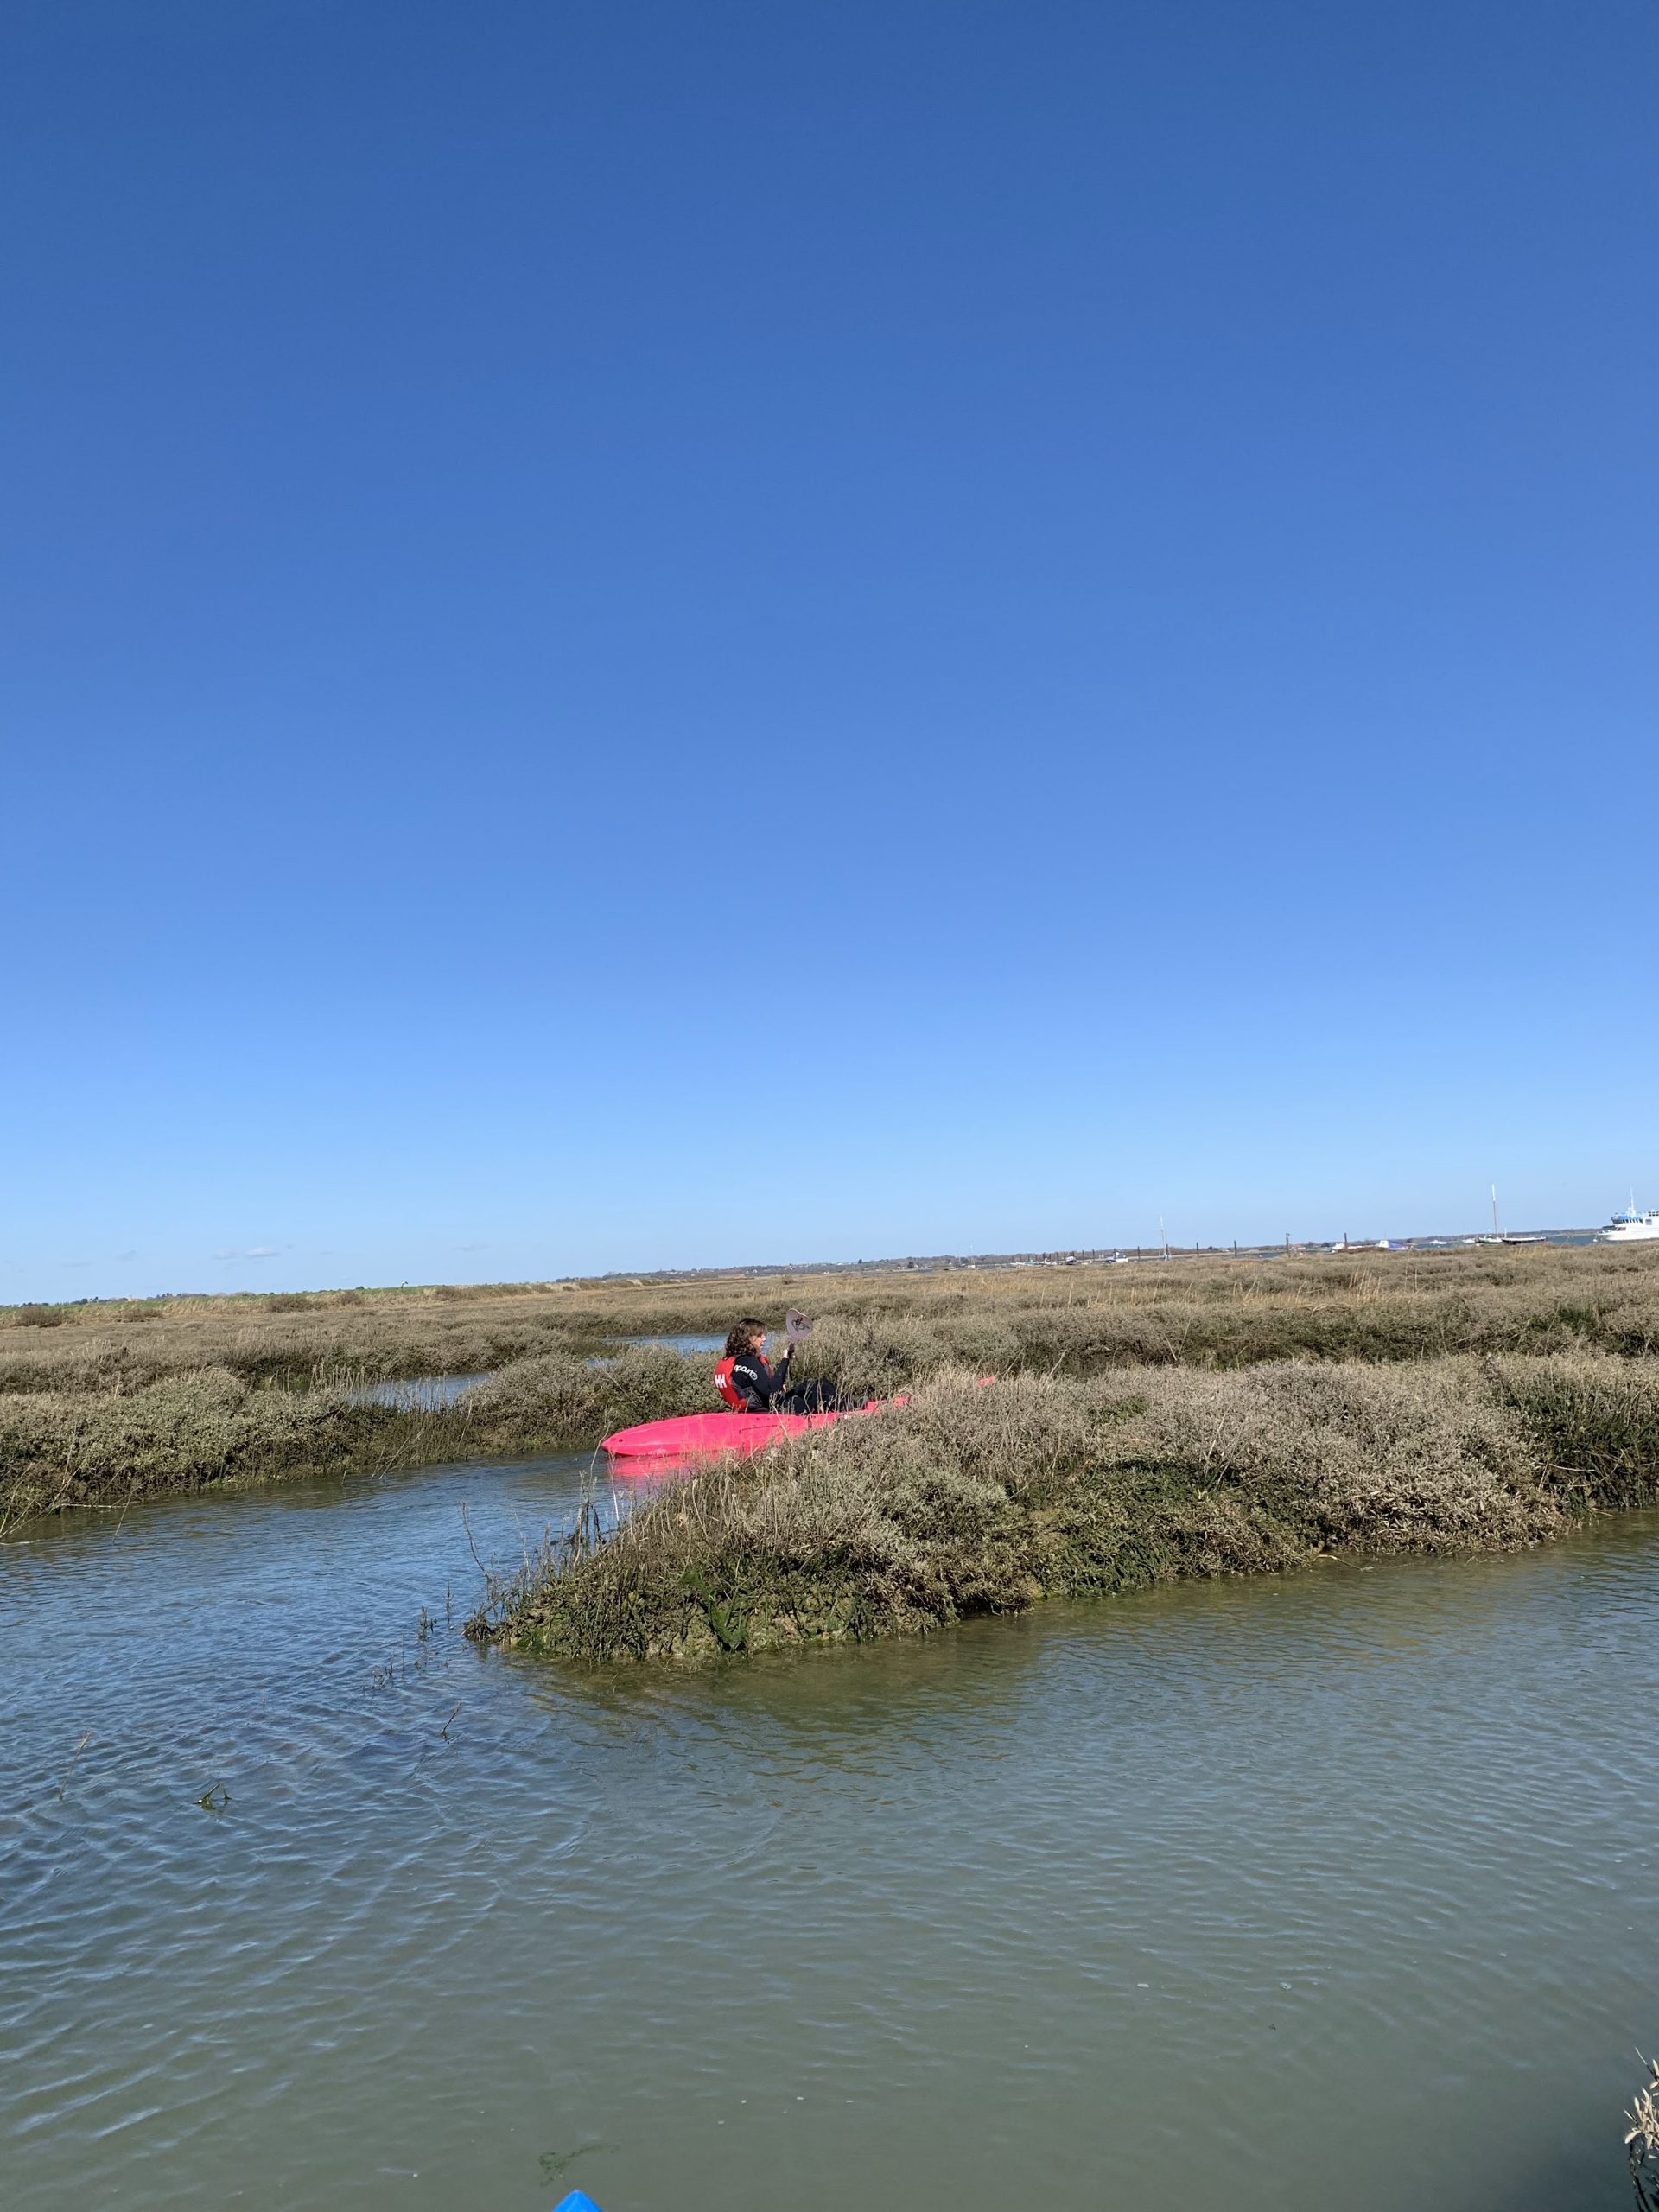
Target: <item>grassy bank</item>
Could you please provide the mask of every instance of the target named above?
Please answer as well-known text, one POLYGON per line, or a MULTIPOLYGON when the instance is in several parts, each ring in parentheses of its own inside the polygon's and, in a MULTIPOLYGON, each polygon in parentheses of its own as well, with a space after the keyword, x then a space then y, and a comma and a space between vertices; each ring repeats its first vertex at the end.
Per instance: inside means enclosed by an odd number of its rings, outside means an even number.
POLYGON ((721 1465, 666 1489, 608 1537, 572 1537, 493 1599, 471 1630, 527 1649, 579 1657, 696 1661, 722 1652, 925 1632, 976 1614, 1018 1610, 1052 1596, 1107 1595, 1185 1576, 1283 1570, 1319 1554, 1494 1550, 1550 1537, 1595 1508, 1645 1503, 1659 1495, 1659 1363, 1583 1352, 1399 1364, 1277 1363, 1233 1372, 1158 1371, 1081 1381, 1027 1375, 982 1389, 960 1373, 925 1384, 911 1407, 797 1440, 747 1465, 721 1465))
POLYGON ((382 1473, 451 1459, 503 1457, 589 1446, 616 1426, 712 1403, 712 1361, 687 1360, 668 1351, 638 1349, 599 1367, 563 1352, 515 1362, 449 1407, 419 1412, 363 1402, 353 1389, 321 1379, 302 1392, 265 1387, 225 1368, 197 1369, 124 1389, 16 1391, 0 1395, 0 1529, 31 1516, 79 1507, 111 1508, 144 1497, 317 1474, 382 1473))
POLYGON ((329 1298, 162 1301, 148 1305, 33 1309, 0 1313, 0 1393, 49 1390, 133 1390, 171 1375, 218 1369, 247 1382, 306 1387, 320 1376, 367 1381, 493 1370, 528 1356, 580 1347, 556 1300, 527 1292, 515 1298, 337 1294, 329 1298))

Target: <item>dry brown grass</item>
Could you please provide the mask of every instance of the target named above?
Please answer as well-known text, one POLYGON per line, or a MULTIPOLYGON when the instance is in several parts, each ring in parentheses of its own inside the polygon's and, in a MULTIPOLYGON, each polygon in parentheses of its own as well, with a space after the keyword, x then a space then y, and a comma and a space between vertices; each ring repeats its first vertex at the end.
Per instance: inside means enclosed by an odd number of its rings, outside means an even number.
POLYGON ((867 1334, 876 1380, 908 1379, 949 1359, 999 1368, 1086 1374, 1116 1365, 1240 1365, 1282 1357, 1409 1359, 1459 1352, 1560 1351, 1580 1347, 1639 1354, 1659 1351, 1659 1251, 1639 1247, 1494 1247, 1422 1255, 1353 1254, 1244 1261, 1210 1255, 1135 1266, 881 1274, 831 1270, 799 1277, 708 1276, 677 1283, 481 1286, 0 1309, 0 1389, 50 1387, 60 1375, 156 1374, 217 1364, 252 1377, 306 1373, 319 1364, 383 1376, 486 1370, 546 1350, 589 1350, 626 1335, 723 1331, 737 1312, 803 1304, 841 1331, 844 1353, 867 1334), (906 1338, 920 1356, 906 1364, 906 1338))

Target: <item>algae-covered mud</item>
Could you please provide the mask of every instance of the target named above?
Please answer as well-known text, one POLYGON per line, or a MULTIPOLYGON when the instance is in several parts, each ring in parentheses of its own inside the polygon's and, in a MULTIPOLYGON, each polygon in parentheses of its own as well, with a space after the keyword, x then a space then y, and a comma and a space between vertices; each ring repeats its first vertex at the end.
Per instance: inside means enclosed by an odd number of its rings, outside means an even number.
POLYGON ((613 2212, 839 2212, 849 2198, 925 2212, 981 2212, 1036 2199, 1061 2211, 1205 2212, 1220 2200, 1245 2212, 1622 2212, 1630 2201, 1621 2133, 1659 1991, 1659 1866, 1643 1724, 1659 1696, 1659 1516, 1628 1515, 1542 1548, 1452 1560, 1325 1560, 1304 1573, 1173 1586, 1104 1605, 1056 1604, 943 1637, 685 1673, 527 1663, 461 1636, 479 1583, 460 1509, 483 1556, 512 1555, 575 1510, 586 1460, 437 1468, 384 1482, 302 1482, 69 1520, 0 1549, 0 1664, 8 1689, 0 1818, 0 2164, 8 2212, 302 2204, 364 2212, 540 2212, 577 2183, 613 2212))

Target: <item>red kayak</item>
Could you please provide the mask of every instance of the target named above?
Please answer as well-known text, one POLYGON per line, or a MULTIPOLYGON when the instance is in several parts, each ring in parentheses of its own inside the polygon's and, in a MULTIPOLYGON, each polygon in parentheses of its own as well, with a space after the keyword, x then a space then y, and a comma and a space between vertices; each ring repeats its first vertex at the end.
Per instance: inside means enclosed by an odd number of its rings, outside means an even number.
POLYGON ((798 1435, 874 1411, 881 1402, 870 1400, 864 1407, 805 1414, 715 1411, 659 1420, 616 1432, 604 1439, 601 1448, 620 1459, 706 1459, 732 1455, 751 1457, 780 1437, 798 1435))

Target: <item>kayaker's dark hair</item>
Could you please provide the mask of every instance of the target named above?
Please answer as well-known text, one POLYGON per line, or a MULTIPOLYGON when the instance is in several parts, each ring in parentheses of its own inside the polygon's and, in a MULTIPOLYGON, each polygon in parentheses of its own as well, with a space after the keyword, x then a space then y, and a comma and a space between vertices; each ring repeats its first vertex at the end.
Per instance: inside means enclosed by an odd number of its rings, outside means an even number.
POLYGON ((766 1324, 756 1317, 745 1317, 738 1321, 729 1332, 725 1344, 725 1356, 734 1357, 742 1357, 751 1351, 757 1338, 766 1332, 766 1324))

